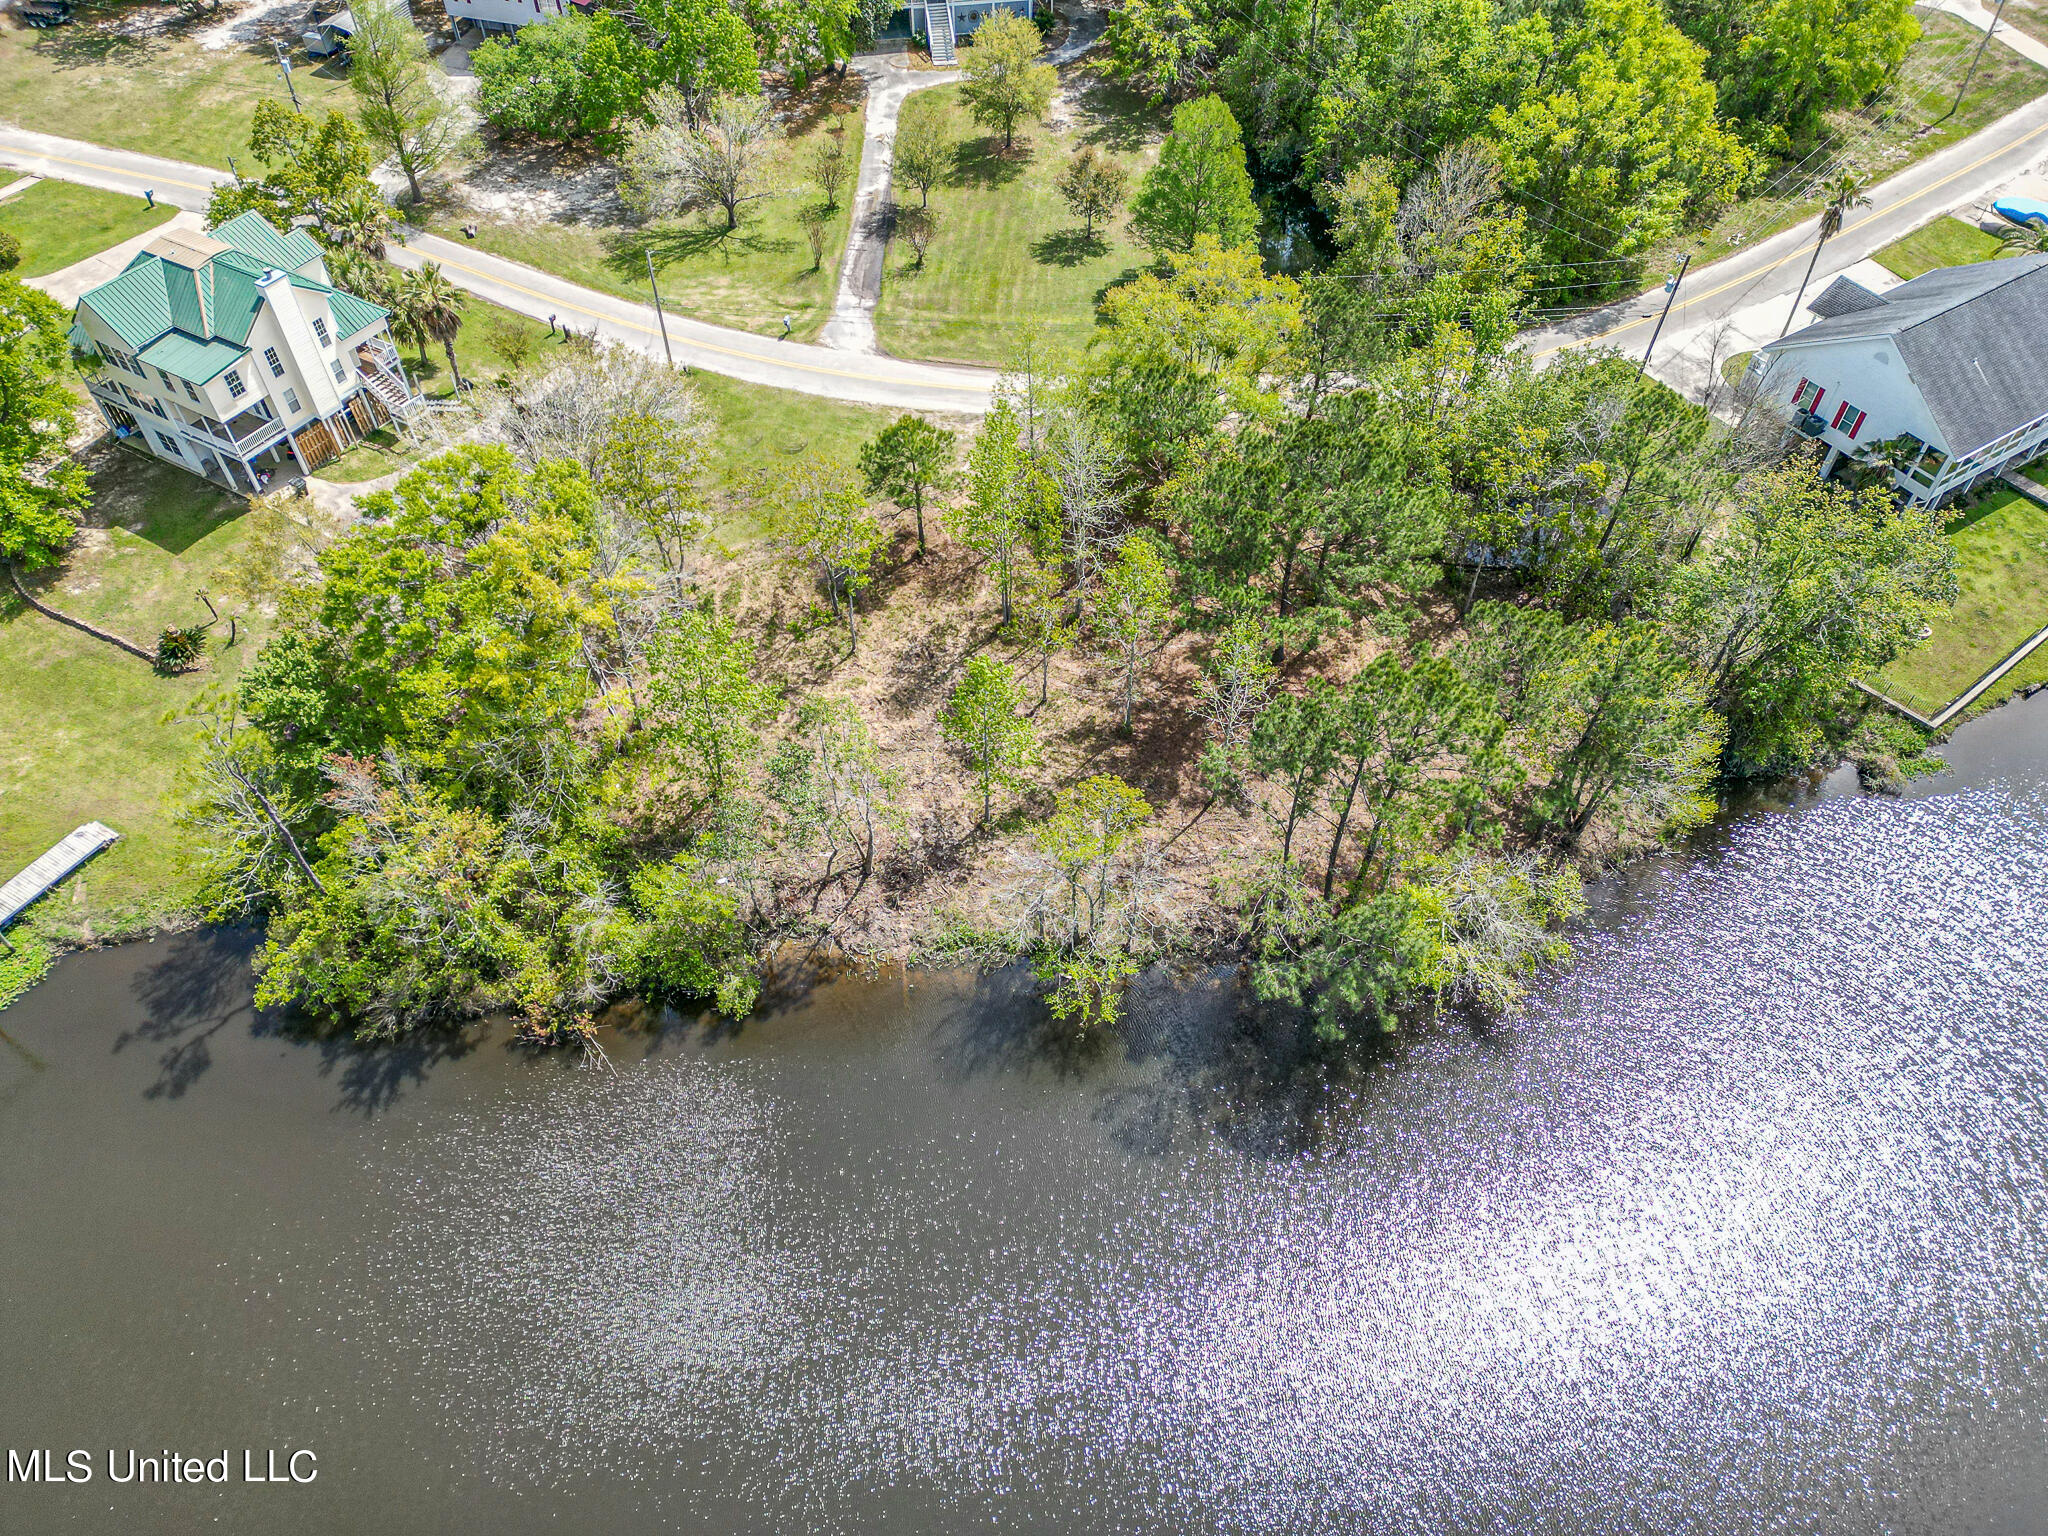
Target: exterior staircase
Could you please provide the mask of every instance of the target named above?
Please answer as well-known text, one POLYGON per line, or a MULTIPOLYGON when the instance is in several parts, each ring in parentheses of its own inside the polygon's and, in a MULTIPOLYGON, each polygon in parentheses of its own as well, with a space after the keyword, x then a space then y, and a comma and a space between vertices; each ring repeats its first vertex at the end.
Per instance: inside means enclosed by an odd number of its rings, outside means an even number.
POLYGON ((359 372, 369 389, 393 419, 402 422, 409 419, 421 403, 405 379, 394 348, 372 344, 359 349, 357 356, 359 372))
POLYGON ((926 5, 929 50, 931 61, 939 65, 952 65, 957 62, 956 43, 951 12, 951 0, 938 0, 926 5))

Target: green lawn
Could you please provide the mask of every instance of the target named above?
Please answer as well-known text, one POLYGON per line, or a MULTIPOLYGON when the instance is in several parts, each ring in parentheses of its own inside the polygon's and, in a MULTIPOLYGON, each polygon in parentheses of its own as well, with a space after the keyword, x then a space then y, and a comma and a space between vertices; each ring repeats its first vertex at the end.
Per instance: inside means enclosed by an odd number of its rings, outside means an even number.
POLYGON ((648 303, 647 257, 652 254, 667 311, 760 334, 780 334, 783 315, 793 316, 792 334, 810 340, 829 316, 850 219, 852 171, 831 220, 822 256, 816 266, 798 215, 820 197, 803 167, 813 146, 826 134, 842 138, 850 165, 858 164, 864 121, 858 77, 822 81, 795 107, 768 196, 743 206, 737 230, 727 231, 723 211, 697 213, 645 225, 541 222, 484 217, 457 209, 438 210, 428 221, 433 232, 452 240, 464 240, 463 224, 477 225, 476 247, 598 290, 648 303))
MULTIPOLYGON (((202 14, 187 22, 173 7, 87 0, 73 25, 42 31, 0 22, 0 120, 28 129, 224 168, 233 154, 249 169, 246 146, 253 109, 262 100, 290 101, 270 46, 202 49, 192 36, 222 18, 202 14)), ((352 103, 344 73, 298 57, 293 76, 302 105, 311 113, 352 103)), ((282 33, 294 38, 303 27, 303 16, 293 13, 282 33)))
MULTIPOLYGON (((91 930, 102 937, 134 928, 175 905, 178 887, 174 838, 164 800, 191 738, 189 724, 162 718, 184 707, 205 684, 233 675, 253 652, 257 639, 245 626, 235 647, 215 649, 205 670, 179 677, 160 677, 147 664, 30 610, 0 583, 0 870, 12 873, 74 827, 97 818, 123 834, 123 839, 36 910, 35 923, 63 933, 91 930)), ((149 646, 165 625, 203 622, 208 615, 197 595, 239 541, 242 502, 196 477, 109 442, 88 457, 96 496, 89 527, 64 565, 29 578, 41 599, 149 646)))
POLYGON ((761 532, 748 492, 759 477, 806 454, 816 453, 851 464, 862 443, 898 415, 889 409, 833 401, 746 383, 698 370, 691 379, 716 425, 711 452, 712 489, 718 513, 712 537, 729 547, 746 542, 761 532))
MULTIPOLYGON (((1983 34, 1964 23, 1940 14, 1915 11, 1923 33, 1902 67, 1897 92, 1880 96, 1871 108, 1836 112, 1828 120, 1836 142, 1848 148, 1846 165, 1873 184, 1902 172, 1922 158, 1975 133, 2048 89, 2048 73, 1995 42, 1985 49, 1969 91, 1953 115, 1948 115, 1954 92, 1983 34)), ((1763 195, 1743 200, 1705 229, 1688 230, 1643 258, 1649 273, 1663 272, 1682 250, 1690 250, 1698 267, 1811 217, 1820 207, 1810 188, 1797 183, 1797 197, 1763 195)), ((1857 210, 1847 215, 1850 228, 1869 213, 1857 210)), ((1812 163, 1837 163, 1823 152, 1812 163)))
POLYGON ((1890 665, 1871 684, 1924 714, 1937 713, 2011 652, 2021 641, 2048 622, 2048 511, 2005 488, 1987 495, 1976 508, 1959 513, 1948 534, 1958 556, 1959 597, 1950 614, 1932 626, 1934 634, 1922 647, 1890 665))
POLYGON ((1985 261, 1995 258, 2001 248, 1999 239, 1956 217, 1943 217, 1875 253, 1872 259, 1900 278, 1911 279, 1937 269, 1985 261))
POLYGON ((0 228, 14 235, 21 244, 21 263, 14 275, 28 279, 55 272, 169 220, 178 210, 161 201, 153 210, 144 199, 47 179, 0 202, 0 228))
POLYGON ((1125 90, 1070 71, 1066 89, 1071 117, 1065 129, 1021 131, 1015 151, 1004 156, 1000 140, 975 124, 960 105, 957 86, 940 87, 931 94, 944 103, 960 148, 955 171, 931 196, 939 222, 923 270, 916 270, 907 242, 892 242, 876 322, 882 346, 898 356, 1001 365, 1021 326, 1042 324, 1054 340, 1079 345, 1093 330, 1095 306, 1102 291, 1150 264, 1150 253, 1133 241, 1120 214, 1089 241, 1054 189, 1055 177, 1083 143, 1091 143, 1128 167, 1134 188, 1139 174, 1155 157, 1165 122, 1125 90))

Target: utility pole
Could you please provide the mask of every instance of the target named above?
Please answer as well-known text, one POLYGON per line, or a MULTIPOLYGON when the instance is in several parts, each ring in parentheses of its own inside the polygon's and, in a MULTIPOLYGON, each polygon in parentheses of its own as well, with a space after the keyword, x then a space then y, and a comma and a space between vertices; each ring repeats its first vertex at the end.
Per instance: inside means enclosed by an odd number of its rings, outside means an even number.
POLYGON ((1991 23, 1986 29, 1948 112, 1944 114, 1943 121, 1957 110, 1977 67, 1983 52, 1999 22, 2006 0, 1998 0, 1991 23))
POLYGON ((1678 268, 1665 284, 1666 300, 1638 369, 1638 379, 1643 376, 1663 326, 1672 308, 1678 288, 1689 266, 1690 252, 1682 254, 1678 268))
POLYGON ((292 77, 292 72, 287 50, 282 40, 273 38, 273 46, 276 52, 277 61, 292 100, 295 112, 302 110, 292 77))
POLYGON ((673 357, 665 322, 665 315, 659 293, 650 249, 644 251, 650 284, 668 366, 673 370, 674 364, 673 357))

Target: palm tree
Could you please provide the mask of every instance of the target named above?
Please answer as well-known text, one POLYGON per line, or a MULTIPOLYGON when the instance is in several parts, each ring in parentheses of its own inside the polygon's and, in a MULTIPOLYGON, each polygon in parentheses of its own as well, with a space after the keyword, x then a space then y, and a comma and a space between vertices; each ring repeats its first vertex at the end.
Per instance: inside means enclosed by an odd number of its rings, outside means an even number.
POLYGON ((465 388, 453 344, 463 324, 466 295, 444 276, 439 264, 428 261, 404 280, 401 306, 412 334, 420 339, 424 362, 424 340, 428 337, 444 346, 456 391, 465 388))
POLYGON ((381 261, 384 257, 392 220, 391 210, 374 191, 359 188, 334 205, 321 209, 319 214, 320 232, 333 250, 358 252, 381 261))
POLYGON ((2048 253, 2048 224, 2039 224, 2027 222, 2009 228, 2001 234, 1999 257, 2039 252, 2048 253))
POLYGON ((1819 223, 1819 232, 1813 254, 1781 333, 1781 337, 1786 334, 1800 309, 1804 293, 1816 266, 1820 252, 1826 241, 1841 230, 1846 213, 1853 208, 1869 206, 1872 201, 1866 192, 1867 180, 1854 172, 1842 171, 1822 184, 1823 205, 1819 223))

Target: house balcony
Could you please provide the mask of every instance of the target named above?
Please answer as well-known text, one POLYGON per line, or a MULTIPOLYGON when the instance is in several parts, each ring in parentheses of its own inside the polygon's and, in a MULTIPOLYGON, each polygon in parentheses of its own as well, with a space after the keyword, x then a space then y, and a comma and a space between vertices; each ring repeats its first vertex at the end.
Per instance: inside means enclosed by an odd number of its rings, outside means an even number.
POLYGON ((261 402, 224 423, 202 416, 189 429, 215 445, 225 447, 242 457, 258 452, 283 435, 284 426, 271 412, 267 403, 261 402))

